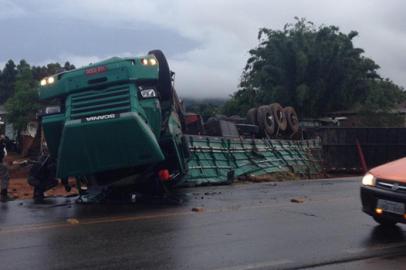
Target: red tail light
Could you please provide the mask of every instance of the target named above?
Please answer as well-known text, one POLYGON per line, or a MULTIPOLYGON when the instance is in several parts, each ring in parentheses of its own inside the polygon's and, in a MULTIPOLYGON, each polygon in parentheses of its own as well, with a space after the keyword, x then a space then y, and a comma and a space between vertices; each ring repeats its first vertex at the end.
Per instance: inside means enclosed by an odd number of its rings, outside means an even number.
POLYGON ((159 177, 161 181, 167 181, 171 180, 171 176, 170 175, 169 170, 165 169, 163 169, 159 171, 158 174, 159 177))

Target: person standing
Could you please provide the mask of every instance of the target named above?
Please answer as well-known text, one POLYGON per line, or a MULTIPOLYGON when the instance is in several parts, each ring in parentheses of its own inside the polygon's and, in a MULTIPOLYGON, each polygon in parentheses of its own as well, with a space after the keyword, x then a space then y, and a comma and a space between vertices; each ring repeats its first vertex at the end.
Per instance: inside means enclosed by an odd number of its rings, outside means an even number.
POLYGON ((6 165, 4 160, 7 155, 7 153, 5 141, 5 136, 1 134, 0 139, 0 189, 1 187, 0 196, 0 200, 1 202, 5 202, 9 200, 10 198, 8 195, 9 176, 8 169, 6 165))

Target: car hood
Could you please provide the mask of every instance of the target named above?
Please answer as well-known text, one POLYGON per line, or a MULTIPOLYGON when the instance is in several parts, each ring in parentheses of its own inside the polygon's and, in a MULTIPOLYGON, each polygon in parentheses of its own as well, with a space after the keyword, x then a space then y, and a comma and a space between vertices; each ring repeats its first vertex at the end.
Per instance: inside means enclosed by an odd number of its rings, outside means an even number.
POLYGON ((371 174, 378 178, 397 181, 401 182, 406 183, 406 157, 401 159, 390 162, 374 168, 370 170, 371 174))

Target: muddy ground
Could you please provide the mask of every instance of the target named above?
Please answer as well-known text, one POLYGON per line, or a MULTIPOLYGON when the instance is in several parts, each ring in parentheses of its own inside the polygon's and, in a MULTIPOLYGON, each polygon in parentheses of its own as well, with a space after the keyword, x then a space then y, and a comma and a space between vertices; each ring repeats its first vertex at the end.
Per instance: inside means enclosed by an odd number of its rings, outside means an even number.
MULTIPOLYGON (((31 199, 33 196, 33 188, 27 183, 27 179, 26 177, 24 178, 12 178, 10 181, 9 190, 9 194, 15 199, 31 199)), ((66 192, 64 188, 60 183, 58 186, 50 190, 45 193, 46 196, 66 196, 76 194, 78 193, 76 188, 74 186, 70 192, 66 192)), ((75 186, 74 181, 71 181, 71 184, 75 186)))

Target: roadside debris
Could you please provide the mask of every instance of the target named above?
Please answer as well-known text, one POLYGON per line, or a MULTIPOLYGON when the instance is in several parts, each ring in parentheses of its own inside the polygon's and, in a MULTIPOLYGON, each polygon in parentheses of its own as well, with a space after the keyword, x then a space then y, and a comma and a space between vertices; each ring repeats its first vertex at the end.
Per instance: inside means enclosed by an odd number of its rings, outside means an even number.
POLYGON ((292 198, 290 201, 293 203, 304 203, 305 201, 305 199, 303 198, 292 198))
POLYGON ((213 195, 222 194, 222 192, 205 192, 204 195, 208 196, 213 195))
POLYGON ((80 223, 78 219, 73 218, 69 218, 65 221, 68 221, 66 222, 72 225, 76 225, 80 223))
POLYGON ((276 182, 280 182, 288 180, 295 180, 299 179, 298 175, 293 174, 295 173, 289 172, 280 172, 278 173, 270 173, 263 175, 256 176, 252 175, 241 176, 238 180, 253 182, 271 182, 275 181, 276 182))
POLYGON ((195 212, 203 212, 204 210, 204 208, 202 207, 196 207, 192 208, 192 211, 195 212))

